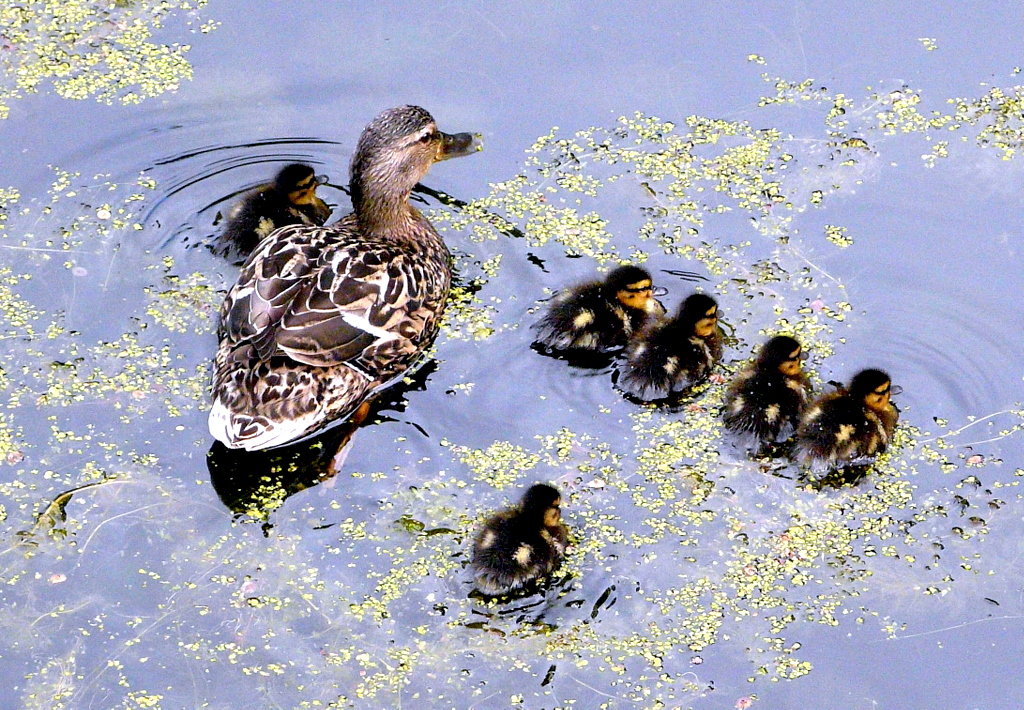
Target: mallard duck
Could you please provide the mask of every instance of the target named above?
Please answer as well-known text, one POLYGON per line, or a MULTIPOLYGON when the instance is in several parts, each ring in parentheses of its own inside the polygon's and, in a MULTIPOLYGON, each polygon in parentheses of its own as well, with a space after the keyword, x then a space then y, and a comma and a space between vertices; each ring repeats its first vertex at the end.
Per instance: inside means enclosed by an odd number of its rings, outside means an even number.
POLYGON ((434 162, 475 152, 480 142, 470 133, 451 135, 439 131, 432 116, 420 107, 406 106, 381 112, 362 132, 352 161, 350 187, 354 212, 329 226, 292 225, 281 228, 265 238, 245 262, 220 311, 219 346, 214 365, 210 433, 229 448, 260 450, 289 443, 349 417, 377 392, 401 377, 434 340, 448 296, 451 278, 450 253, 428 220, 408 202, 409 193, 434 162))
POLYGON ((533 326, 537 336, 535 346, 550 353, 603 353, 625 346, 630 336, 635 332, 651 317, 664 313, 664 307, 656 300, 651 275, 646 269, 626 264, 615 269, 602 281, 587 282, 561 291, 551 301, 544 316, 533 326))
POLYGON ((519 505, 495 514, 488 518, 474 542, 472 559, 477 589, 484 594, 493 596, 512 592, 553 571, 560 564, 567 542, 567 528, 561 520, 561 497, 557 488, 544 484, 535 484, 526 491, 519 505))
POLYGON ((898 417, 898 412, 889 400, 894 391, 888 374, 878 369, 867 369, 855 374, 848 387, 824 395, 812 402, 802 416, 797 433, 798 456, 807 463, 825 462, 831 464, 844 464, 859 458, 884 452, 891 440, 898 417))
POLYGON ((670 319, 661 319, 648 325, 633 337, 626 349, 626 359, 617 373, 616 385, 632 398, 646 402, 661 400, 676 396, 707 377, 722 355, 722 335, 718 325, 719 312, 717 302, 710 296, 703 294, 692 294, 683 301, 676 316, 670 319))
POLYGON ((777 336, 770 339, 761 349, 754 363, 742 369, 730 384, 725 397, 724 417, 726 428, 738 434, 750 435, 764 445, 776 441, 783 429, 791 424, 795 426, 808 397, 809 383, 801 369, 802 347, 798 341, 789 336, 777 336))
POLYGON ((273 181, 256 187, 244 194, 238 203, 229 212, 220 240, 226 250, 233 250, 244 257, 250 254, 263 239, 276 229, 291 224, 322 226, 331 215, 331 209, 315 194, 319 183, 312 167, 297 162, 286 166, 279 171, 273 181))

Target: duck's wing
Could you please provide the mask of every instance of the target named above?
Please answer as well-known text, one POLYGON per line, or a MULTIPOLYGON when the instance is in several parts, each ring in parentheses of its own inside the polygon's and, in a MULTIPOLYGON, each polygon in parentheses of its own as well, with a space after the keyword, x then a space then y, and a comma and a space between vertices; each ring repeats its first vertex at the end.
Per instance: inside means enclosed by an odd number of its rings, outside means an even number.
MULTIPOLYGON (((238 284, 231 290, 222 310, 223 338, 230 342, 247 341, 254 346, 261 360, 283 354, 298 362, 316 366, 327 366, 359 360, 364 369, 373 369, 374 361, 366 353, 386 353, 385 359, 414 352, 428 326, 435 321, 436 304, 427 303, 429 290, 437 281, 423 264, 396 248, 395 243, 358 236, 353 220, 347 219, 329 227, 292 226, 281 229, 263 241, 244 266, 238 284)), ((366 372, 373 378, 378 373, 366 372)))
POLYGON ((323 246, 322 234, 294 225, 276 231, 261 241, 242 266, 236 283, 230 290, 221 306, 218 336, 222 343, 231 346, 247 342, 255 347, 260 359, 266 359, 275 352, 273 336, 277 324, 299 291, 302 281, 317 267, 323 246))

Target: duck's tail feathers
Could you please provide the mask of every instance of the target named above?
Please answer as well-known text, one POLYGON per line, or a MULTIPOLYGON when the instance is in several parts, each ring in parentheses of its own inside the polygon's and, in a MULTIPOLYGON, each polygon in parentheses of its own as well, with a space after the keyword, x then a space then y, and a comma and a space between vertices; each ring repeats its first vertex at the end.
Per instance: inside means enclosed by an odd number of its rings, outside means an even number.
POLYGON ((209 416, 208 423, 210 434, 229 448, 251 451, 267 449, 296 441, 312 429, 316 429, 321 419, 317 411, 293 419, 282 421, 273 421, 263 416, 231 412, 220 400, 215 400, 209 416))

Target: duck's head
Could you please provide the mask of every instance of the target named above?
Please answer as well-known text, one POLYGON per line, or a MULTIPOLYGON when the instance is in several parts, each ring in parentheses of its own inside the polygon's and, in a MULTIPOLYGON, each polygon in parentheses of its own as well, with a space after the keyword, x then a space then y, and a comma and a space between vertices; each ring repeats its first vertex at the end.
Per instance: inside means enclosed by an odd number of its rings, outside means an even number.
POLYGON ((786 376, 793 377, 800 374, 802 361, 805 357, 799 342, 790 336, 777 336, 772 338, 762 347, 757 360, 757 367, 762 370, 776 370, 786 376))
POLYGON ((625 307, 639 310, 649 313, 653 313, 656 307, 655 294, 651 275, 648 271, 640 267, 632 265, 625 265, 612 270, 604 281, 604 287, 608 298, 613 298, 625 307))
POLYGON ((879 411, 885 411, 889 406, 890 397, 894 392, 890 377, 883 371, 876 369, 866 369, 856 374, 851 381, 848 390, 849 394, 858 401, 862 401, 868 408, 879 411))
POLYGON ((447 134, 438 130, 433 117, 421 107, 408 105, 386 110, 371 121, 361 134, 351 166, 350 185, 353 201, 357 210, 368 200, 405 200, 413 188, 435 162, 480 151, 479 137, 469 133, 447 134))
POLYGON ((560 506, 561 502, 561 496, 559 491, 552 486, 545 484, 534 484, 524 494, 520 504, 522 515, 529 520, 538 522, 547 527, 553 527, 559 525, 561 518, 560 506))
POLYGON ((286 166, 278 172, 274 180, 274 189, 279 193, 285 195, 290 203, 296 205, 313 204, 316 199, 316 189, 319 184, 313 168, 309 165, 298 163, 294 163, 286 166))
POLYGON ((677 322, 684 331, 691 332, 698 337, 707 338, 716 332, 718 325, 718 304, 713 298, 705 294, 692 294, 682 302, 677 318, 677 322))

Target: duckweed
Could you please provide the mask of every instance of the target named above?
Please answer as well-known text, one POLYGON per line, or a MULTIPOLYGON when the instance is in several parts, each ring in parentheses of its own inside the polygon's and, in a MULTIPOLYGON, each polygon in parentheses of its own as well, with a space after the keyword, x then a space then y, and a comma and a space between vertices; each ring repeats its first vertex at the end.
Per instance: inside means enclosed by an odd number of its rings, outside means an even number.
POLYGON ((196 32, 207 33, 216 28, 215 22, 201 20, 200 13, 207 0, 155 0, 111 3, 82 0, 46 0, 36 2, 7 5, 0 9, 0 62, 5 70, 0 86, 0 120, 9 116, 11 101, 50 85, 60 97, 79 100, 90 98, 107 103, 115 101, 130 104, 176 89, 182 81, 192 78, 192 67, 185 58, 190 46, 178 44, 159 44, 153 41, 153 33, 177 16, 196 32))

